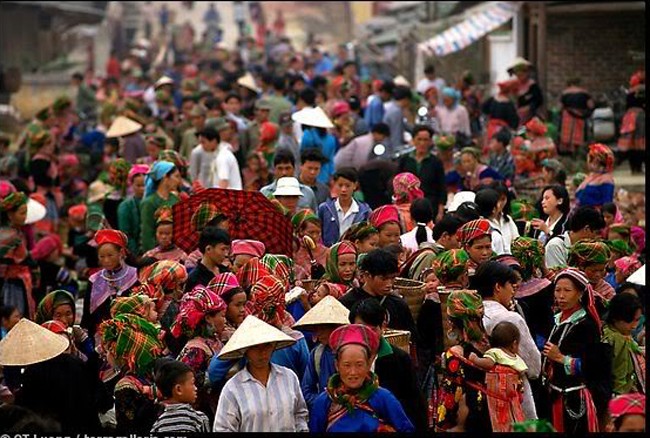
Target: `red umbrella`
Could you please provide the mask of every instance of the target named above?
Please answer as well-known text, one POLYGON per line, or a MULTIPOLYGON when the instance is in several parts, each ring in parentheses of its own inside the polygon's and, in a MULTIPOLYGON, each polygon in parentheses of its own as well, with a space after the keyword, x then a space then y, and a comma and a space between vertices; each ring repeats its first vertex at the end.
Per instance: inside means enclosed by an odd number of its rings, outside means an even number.
POLYGON ((292 244, 293 230, 290 220, 279 212, 273 204, 260 192, 213 188, 205 189, 174 205, 173 210, 174 228, 173 226, 174 243, 189 254, 197 248, 200 232, 193 231, 191 223, 192 214, 205 202, 213 204, 222 212, 227 215, 230 223, 229 234, 232 239, 253 239, 261 241, 265 246, 268 253, 293 256, 292 244))

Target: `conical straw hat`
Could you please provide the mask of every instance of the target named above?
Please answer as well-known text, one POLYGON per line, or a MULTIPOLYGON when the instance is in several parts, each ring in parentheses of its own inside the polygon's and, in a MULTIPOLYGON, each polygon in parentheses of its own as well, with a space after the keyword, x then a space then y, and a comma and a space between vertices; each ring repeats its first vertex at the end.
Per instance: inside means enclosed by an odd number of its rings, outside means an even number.
POLYGON ((324 128, 332 128, 335 127, 325 112, 319 107, 311 108, 313 107, 306 107, 299 111, 293 113, 291 117, 294 122, 310 126, 324 128))
POLYGON ((261 90, 258 88, 253 77, 250 72, 247 72, 244 76, 240 77, 237 81, 237 84, 249 89, 259 94, 261 90))
POLYGON ((507 68, 507 72, 509 72, 513 71, 516 67, 521 66, 533 67, 533 64, 529 61, 522 57, 516 57, 512 64, 507 68))
POLYGON ((109 138, 114 137, 120 137, 132 134, 142 129, 143 125, 135 121, 123 116, 118 116, 113 122, 105 136, 109 138))
POLYGON ((154 89, 156 89, 164 85, 173 85, 174 83, 173 79, 167 76, 162 76, 162 77, 158 79, 154 85, 154 89))
POLYGON ((25 318, 23 318, 11 329, 5 338, 0 343, 0 365, 7 366, 25 366, 46 361, 59 355, 65 351, 69 345, 69 341, 61 335, 58 335, 43 327, 25 318))
POLYGON ((277 342, 275 350, 284 348, 294 344, 296 340, 272 326, 252 315, 248 315, 234 333, 218 355, 220 359, 228 360, 241 358, 247 349, 254 346, 269 343, 277 342))
POLYGON ((37 201, 33 199, 28 199, 27 208, 27 217, 25 223, 26 225, 35 223, 41 220, 45 217, 47 212, 46 207, 41 204, 37 201))
POLYGON ((312 308, 298 321, 294 324, 293 328, 304 328, 308 326, 318 325, 322 324, 345 325, 349 323, 349 310, 337 299, 328 295, 312 308))
POLYGON ((403 76, 401 75, 399 75, 395 77, 393 81, 395 85, 409 87, 411 86, 410 82, 403 76))

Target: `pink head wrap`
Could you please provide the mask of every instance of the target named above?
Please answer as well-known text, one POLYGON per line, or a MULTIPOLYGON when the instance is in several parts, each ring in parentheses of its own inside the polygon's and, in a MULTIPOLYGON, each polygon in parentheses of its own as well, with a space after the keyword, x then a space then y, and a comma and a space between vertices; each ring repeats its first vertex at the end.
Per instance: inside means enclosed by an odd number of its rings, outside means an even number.
POLYGON ((232 273, 228 272, 226 273, 222 273, 216 276, 211 280, 207 286, 207 290, 208 289, 220 297, 229 291, 236 288, 241 288, 236 276, 232 273))
POLYGON ((625 277, 629 277, 631 275, 642 266, 640 261, 634 257, 623 257, 616 260, 614 264, 621 272, 625 277))
POLYGON ((409 172, 404 172, 395 176, 393 180, 393 193, 394 191, 393 201, 399 204, 406 203, 411 203, 414 199, 424 198, 424 192, 420 189, 421 183, 420 178, 409 172))
POLYGON ((637 253, 639 253, 645 249, 645 232, 642 227, 634 226, 631 229, 631 238, 635 244, 637 248, 637 253))
POLYGON ((369 218, 369 222, 376 228, 380 227, 384 224, 389 222, 393 222, 400 223, 398 208, 394 205, 383 205, 373 211, 369 218))
POLYGON ((33 260, 39 261, 45 259, 57 249, 62 250, 63 248, 61 240, 59 236, 55 234, 50 234, 45 237, 41 238, 35 245, 31 253, 33 260))
POLYGON ((59 165, 61 168, 68 167, 78 166, 80 163, 78 158, 75 154, 71 154, 67 153, 69 154, 64 154, 59 157, 59 165))
POLYGON ((131 185, 133 182, 133 178, 138 175, 145 175, 149 173, 150 169, 148 165, 142 164, 137 164, 133 166, 132 166, 129 172, 127 179, 128 184, 131 185))
POLYGON ((230 250, 232 256, 243 255, 248 255, 261 258, 264 256, 266 250, 265 246, 262 242, 255 240, 249 240, 243 239, 241 240, 233 240, 231 246, 231 252, 230 250))

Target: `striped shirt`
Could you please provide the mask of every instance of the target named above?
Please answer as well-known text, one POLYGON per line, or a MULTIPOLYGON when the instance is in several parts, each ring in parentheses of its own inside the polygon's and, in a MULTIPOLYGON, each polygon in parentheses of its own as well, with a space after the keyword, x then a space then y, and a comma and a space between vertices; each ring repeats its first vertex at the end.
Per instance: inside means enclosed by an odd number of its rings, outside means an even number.
POLYGON ((204 413, 194 410, 189 404, 183 403, 165 405, 165 410, 158 419, 152 426, 151 433, 188 432, 210 432, 209 418, 204 413))
POLYGON ((246 367, 233 376, 225 385, 220 395, 213 428, 213 432, 308 432, 308 412, 296 374, 288 368, 271 364, 271 370, 266 387, 252 376, 246 367))

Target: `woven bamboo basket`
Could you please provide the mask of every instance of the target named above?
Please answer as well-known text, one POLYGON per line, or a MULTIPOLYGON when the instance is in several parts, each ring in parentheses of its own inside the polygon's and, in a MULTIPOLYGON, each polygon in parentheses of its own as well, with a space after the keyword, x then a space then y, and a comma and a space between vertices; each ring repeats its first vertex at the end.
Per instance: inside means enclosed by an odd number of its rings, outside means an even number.
POLYGON ((414 319, 416 322, 421 307, 424 301, 425 295, 425 283, 423 282, 406 278, 396 278, 393 286, 395 291, 402 296, 408 305, 414 319))
POLYGON ((395 330, 388 329, 383 334, 384 338, 393 346, 398 347, 410 354, 410 338, 411 334, 409 331, 395 330))
POLYGON ((312 293, 315 288, 318 281, 319 280, 311 279, 304 279, 306 280, 302 280, 302 286, 307 292, 308 293, 312 293))

